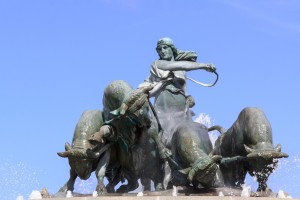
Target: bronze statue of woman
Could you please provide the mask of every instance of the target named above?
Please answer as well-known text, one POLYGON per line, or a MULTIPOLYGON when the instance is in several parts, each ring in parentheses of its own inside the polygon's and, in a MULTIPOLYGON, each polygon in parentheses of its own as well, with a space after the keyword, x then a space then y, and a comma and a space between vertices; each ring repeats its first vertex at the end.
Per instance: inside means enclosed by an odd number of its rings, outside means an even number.
POLYGON ((153 88, 150 92, 150 96, 155 97, 154 107, 164 132, 160 135, 163 145, 172 152, 172 158, 182 170, 174 170, 175 168, 171 166, 172 170, 172 184, 177 185, 188 185, 191 183, 196 186, 200 183, 205 187, 214 187, 218 168, 216 162, 221 158, 208 156, 212 149, 212 145, 208 135, 207 129, 204 125, 194 122, 187 111, 189 107, 194 105, 192 97, 187 95, 186 88, 186 71, 202 69, 213 73, 216 69, 214 65, 196 62, 197 56, 195 52, 189 51, 181 51, 177 49, 171 39, 166 37, 161 39, 157 43, 156 50, 160 58, 153 62, 151 66, 150 74, 144 82, 138 86, 140 88, 151 85, 153 88))

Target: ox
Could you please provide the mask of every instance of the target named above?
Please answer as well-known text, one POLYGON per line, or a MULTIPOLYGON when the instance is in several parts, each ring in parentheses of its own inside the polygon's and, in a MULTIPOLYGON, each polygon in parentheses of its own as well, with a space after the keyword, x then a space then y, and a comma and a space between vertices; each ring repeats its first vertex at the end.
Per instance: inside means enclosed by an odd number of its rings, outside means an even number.
POLYGON ((243 109, 230 129, 226 130, 220 126, 216 126, 209 128, 209 131, 213 130, 217 130, 221 132, 221 134, 216 141, 212 154, 217 155, 221 155, 223 158, 220 166, 224 179, 225 185, 228 186, 239 187, 243 184, 247 171, 252 176, 256 177, 259 184, 257 191, 267 191, 267 181, 270 174, 272 173, 276 166, 279 158, 288 157, 288 155, 281 152, 281 146, 277 145, 274 149, 273 145, 272 132, 271 126, 263 111, 257 108, 249 107, 243 109))
MULTIPOLYGON (((148 129, 151 123, 148 113, 147 95, 145 94, 152 88, 147 88, 144 90, 133 90, 131 86, 126 82, 121 80, 116 80, 109 84, 105 89, 103 97, 103 111, 105 120, 107 120, 101 128, 90 137, 89 142, 92 143, 101 145, 103 141, 109 141, 114 144, 114 147, 116 151, 117 161, 121 167, 118 172, 119 180, 127 179, 128 183, 119 187, 116 192, 120 192, 122 193, 132 191, 138 187, 138 179, 141 179, 141 183, 145 186, 145 190, 150 190, 150 180, 153 180, 156 189, 158 190, 162 189, 162 181, 163 177, 162 162, 158 154, 156 146, 148 129)), ((94 157, 100 156, 98 152, 94 150, 94 157)), ((93 152, 88 152, 93 156, 93 152)))
MULTIPOLYGON (((113 148, 109 148, 111 144, 104 144, 97 147, 99 152, 100 150, 102 155, 101 158, 97 157, 97 158, 92 157, 87 154, 87 150, 95 148, 95 145, 92 145, 88 140, 92 134, 98 131, 103 123, 102 112, 98 110, 88 110, 83 113, 78 122, 76 126, 75 131, 73 136, 72 145, 65 143, 65 151, 57 153, 60 156, 64 158, 68 158, 69 163, 70 167, 70 175, 69 179, 65 185, 60 188, 59 192, 74 191, 74 184, 77 177, 83 180, 87 180, 90 176, 94 170, 98 180, 98 183, 96 189, 97 193, 105 193, 106 189, 103 180, 106 174, 109 180, 113 175, 107 172, 112 172, 114 167, 112 166, 109 171, 106 164, 112 156, 107 154, 111 154, 113 148)), ((115 182, 110 182, 107 186, 107 190, 110 192, 114 192, 115 182)))

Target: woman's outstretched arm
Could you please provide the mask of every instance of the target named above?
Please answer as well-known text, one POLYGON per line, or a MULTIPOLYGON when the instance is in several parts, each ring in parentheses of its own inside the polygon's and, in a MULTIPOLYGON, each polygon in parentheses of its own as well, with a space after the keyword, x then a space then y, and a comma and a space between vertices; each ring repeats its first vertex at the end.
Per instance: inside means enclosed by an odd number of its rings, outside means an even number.
POLYGON ((216 70, 215 66, 212 64, 201 63, 189 61, 170 61, 162 60, 158 60, 154 63, 159 69, 163 70, 176 71, 188 71, 200 69, 203 69, 211 72, 216 70))

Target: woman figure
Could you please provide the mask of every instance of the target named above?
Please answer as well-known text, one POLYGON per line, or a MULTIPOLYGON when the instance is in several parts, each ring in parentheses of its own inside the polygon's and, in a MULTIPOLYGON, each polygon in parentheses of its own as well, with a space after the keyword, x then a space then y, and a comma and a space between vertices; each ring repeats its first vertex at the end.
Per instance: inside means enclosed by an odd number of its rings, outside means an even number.
POLYGON ((186 93, 186 71, 196 70, 203 69, 207 71, 212 72, 216 70, 215 66, 211 64, 200 63, 196 62, 197 56, 195 52, 189 51, 181 51, 175 48, 173 42, 170 38, 166 37, 161 39, 157 42, 156 50, 160 58, 160 59, 153 62, 151 66, 150 74, 148 77, 139 87, 145 87, 143 86, 153 85, 154 89, 150 92, 150 96, 155 96, 155 105, 157 109, 157 112, 170 111, 181 111, 185 109, 186 101, 186 97, 190 97, 186 93))
MULTIPOLYGON (((171 149, 172 154, 172 158, 178 165, 175 166, 171 164, 172 172, 172 183, 175 185, 187 185, 191 183, 196 187, 200 182, 203 187, 211 187, 215 185, 216 175, 218 167, 216 163, 220 158, 218 157, 212 157, 208 155, 212 149, 212 145, 207 132, 207 128, 203 125, 193 122, 191 116, 187 113, 188 108, 193 106, 194 102, 192 97, 187 95, 186 90, 186 71, 202 69, 211 72, 216 70, 213 64, 196 63, 197 56, 195 52, 187 51, 181 51, 176 49, 172 40, 168 37, 160 39, 157 44, 156 50, 159 56, 159 60, 154 61, 151 66, 150 75, 139 87, 140 88, 150 85, 154 87, 150 92, 150 96, 155 98, 154 106, 163 130, 160 140, 167 149, 171 149)), ((166 152, 159 152, 163 154, 166 152)))

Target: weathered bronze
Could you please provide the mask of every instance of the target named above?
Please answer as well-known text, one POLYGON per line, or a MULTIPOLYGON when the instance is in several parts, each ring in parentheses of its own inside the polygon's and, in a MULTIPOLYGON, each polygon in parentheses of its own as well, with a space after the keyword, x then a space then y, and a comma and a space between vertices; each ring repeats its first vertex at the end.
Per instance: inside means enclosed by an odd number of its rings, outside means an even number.
POLYGON ((160 122, 161 122, 163 131, 161 137, 162 142, 166 148, 170 149, 172 153, 172 157, 175 162, 168 163, 172 169, 171 185, 187 185, 191 183, 195 188, 200 184, 205 187, 222 186, 222 182, 220 172, 217 163, 221 158, 220 156, 212 156, 208 154, 212 151, 212 145, 210 141, 207 129, 204 125, 193 122, 189 110, 193 105, 194 101, 192 97, 186 95, 186 71, 202 69, 212 72, 216 70, 213 64, 196 63, 197 56, 195 52, 187 51, 181 51, 175 48, 173 41, 169 38, 163 38, 158 41, 156 49, 160 59, 155 61, 151 66, 150 74, 146 80, 138 87, 141 88, 147 86, 153 86, 154 90, 149 94, 155 97, 155 101, 154 105, 160 122))
POLYGON ((220 126, 212 127, 208 130, 218 129, 221 133, 215 144, 215 147, 212 153, 216 155, 221 155, 224 161, 220 166, 224 179, 225 185, 230 186, 237 187, 244 183, 244 181, 247 171, 252 176, 256 177, 259 184, 258 191, 264 191, 268 188, 266 183, 270 174, 272 173, 276 166, 278 158, 288 157, 288 155, 281 152, 281 146, 277 145, 274 149, 273 145, 271 125, 265 115, 260 109, 247 107, 241 111, 235 123, 227 131, 220 126), (226 162, 226 158, 237 158, 232 162, 226 162))
POLYGON ((152 124, 149 115, 147 92, 153 88, 150 87, 134 90, 125 82, 120 80, 118 81, 113 81, 105 90, 103 100, 104 114, 106 121, 100 129, 100 131, 95 133, 90 139, 90 141, 99 142, 100 146, 103 139, 110 142, 114 143, 113 148, 116 153, 116 161, 120 166, 119 170, 116 175, 116 178, 121 179, 127 179, 128 183, 127 185, 122 185, 116 192, 128 192, 138 188, 138 179, 142 179, 140 180, 147 190, 150 190, 150 179, 154 182, 156 190, 162 190, 162 184, 163 172, 161 168, 162 162, 158 155, 155 144, 148 133, 148 127, 152 124), (103 129, 103 127, 108 127, 110 128, 103 129))
MULTIPOLYGON (((114 191, 114 187, 113 182, 105 187, 103 179, 106 174, 110 181, 112 175, 107 171, 105 167, 107 162, 106 162, 110 149, 111 144, 102 144, 101 146, 97 146, 89 142, 89 138, 96 132, 98 131, 103 124, 102 112, 98 110, 88 110, 83 113, 78 122, 76 126, 73 138, 72 145, 65 143, 65 152, 59 152, 58 155, 65 158, 68 158, 69 164, 71 168, 70 171, 70 178, 64 186, 60 188, 59 192, 73 191, 76 178, 78 177, 83 180, 87 180, 90 176, 93 171, 95 171, 98 181, 96 190, 100 193, 106 192, 106 188, 109 188, 109 191, 114 191), (98 155, 98 157, 89 155, 87 149, 92 149, 97 150, 99 154, 104 154, 100 160, 98 155)), ((113 168, 114 163, 108 167, 113 168)))
POLYGON ((96 189, 100 195, 109 192, 115 192, 114 187, 120 182, 127 180, 128 184, 118 188, 116 192, 122 193, 132 191, 138 187, 138 179, 140 179, 146 190, 150 190, 150 180, 154 182, 156 191, 166 190, 173 186, 192 187, 195 191, 202 188, 209 189, 224 187, 241 188, 247 172, 252 176, 256 177, 259 184, 257 191, 267 191, 267 181, 269 176, 275 168, 279 158, 289 157, 281 151, 281 145, 273 146, 271 126, 263 111, 257 108, 244 108, 230 129, 226 130, 220 126, 214 126, 209 128, 202 124, 194 122, 192 118, 193 114, 191 109, 195 104, 194 98, 186 93, 186 80, 191 79, 186 76, 187 71, 203 69, 217 75, 216 81, 210 85, 191 80, 203 86, 210 87, 217 83, 218 77, 214 64, 197 63, 197 54, 193 51, 182 51, 177 49, 170 38, 162 38, 157 43, 156 50, 160 58, 152 63, 149 77, 134 90, 127 82, 120 80, 111 82, 106 88, 103 97, 103 111, 85 111, 75 129, 72 145, 66 144, 66 151, 58 153, 61 157, 68 157, 71 169, 69 180, 59 191, 74 190, 74 183, 77 176, 86 180, 94 170, 97 174, 98 184, 96 189), (213 147, 208 132, 217 129, 221 134, 213 147), (110 183, 105 187, 102 180, 106 176, 110 183), (148 100, 154 97, 154 105, 148 100))

